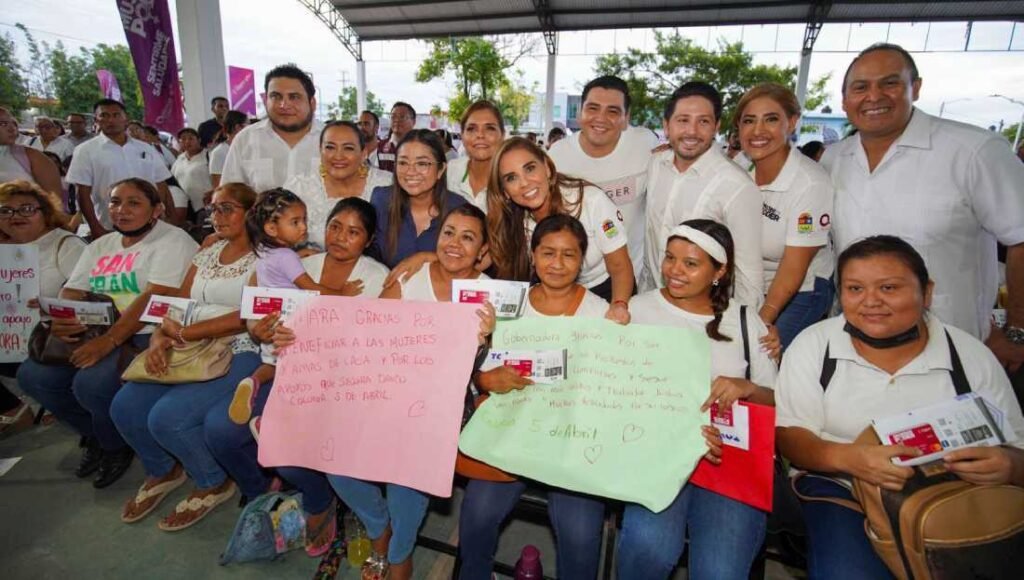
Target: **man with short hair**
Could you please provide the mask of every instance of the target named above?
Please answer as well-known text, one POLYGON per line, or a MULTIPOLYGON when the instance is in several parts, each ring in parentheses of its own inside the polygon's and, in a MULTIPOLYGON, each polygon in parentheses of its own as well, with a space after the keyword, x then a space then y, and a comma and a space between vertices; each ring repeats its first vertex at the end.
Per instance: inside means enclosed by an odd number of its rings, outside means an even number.
POLYGON ((682 84, 666 102, 663 121, 670 148, 654 155, 649 170, 645 249, 647 267, 658 287, 664 287, 660 266, 671 230, 685 220, 700 218, 713 220, 727 226, 733 238, 735 270, 733 293, 738 302, 757 308, 763 300, 764 285, 761 241, 763 195, 747 173, 730 160, 716 143, 715 139, 720 127, 722 100, 718 91, 707 83, 695 81, 682 84))
POLYGON ((94 137, 92 133, 88 131, 87 120, 83 114, 77 113, 70 113, 66 119, 66 123, 69 129, 69 133, 65 137, 76 147, 94 137))
POLYGON ((178 153, 174 148, 167 144, 163 143, 158 129, 149 125, 143 127, 143 140, 153 146, 161 156, 165 164, 170 170, 177 158, 178 153))
POLYGON ((365 150, 369 151, 368 161, 371 166, 378 166, 378 156, 377 149, 380 143, 378 135, 379 129, 379 117, 373 111, 365 110, 361 112, 358 122, 358 125, 366 143, 365 150))
POLYGON ((851 63, 843 79, 843 108, 858 133, 828 148, 820 162, 831 175, 836 191, 832 233, 837 252, 863 237, 886 233, 904 238, 921 254, 935 283, 930 310, 942 320, 986 341, 1001 362, 1014 371, 1024 362, 1024 168, 999 133, 926 114, 912 105, 918 99, 922 81, 912 56, 899 45, 880 43, 863 50, 851 63), (997 293, 997 241, 1007 246, 1006 269, 1008 296, 1006 330, 991 331, 990 320, 997 293))
POLYGON ((209 154, 209 168, 212 186, 214 189, 219 187, 225 163, 230 147, 235 137, 247 126, 249 121, 247 115, 239 111, 232 110, 225 115, 224 126, 225 141, 217 145, 209 154))
POLYGON ((171 171, 180 187, 187 197, 178 207, 187 212, 189 204, 196 213, 204 207, 204 197, 213 189, 210 176, 208 152, 201 147, 198 132, 191 128, 185 127, 178 132, 177 138, 182 150, 172 167, 171 171))
MULTIPOLYGON (((132 177, 145 179, 156 184, 164 204, 168 209, 174 207, 170 192, 164 182, 172 176, 150 144, 131 138, 126 132, 128 119, 124 105, 118 101, 110 99, 101 99, 94 105, 94 114, 100 129, 100 134, 76 148, 66 179, 68 183, 75 184, 79 207, 95 240, 113 229, 108 206, 111 187, 116 182, 132 177)), ((170 214, 168 220, 175 220, 170 214)))
POLYGON ((655 287, 643 274, 644 260, 644 225, 647 188, 647 170, 653 148, 658 144, 652 132, 643 128, 629 126, 630 97, 628 87, 622 79, 608 75, 591 80, 584 88, 577 117, 581 129, 571 136, 561 139, 550 148, 550 154, 559 172, 582 178, 599 186, 617 206, 628 235, 628 248, 639 290, 643 291, 655 287))
POLYGON ((223 183, 242 182, 259 192, 282 186, 291 176, 317 173, 320 161, 319 146, 319 127, 314 124, 313 115, 316 105, 315 90, 311 77, 293 64, 289 63, 272 69, 265 77, 265 88, 268 117, 243 129, 235 138, 228 152, 221 179, 223 183))
POLYGON ((60 135, 60 130, 58 126, 51 118, 44 116, 34 118, 35 128, 37 135, 29 141, 28 146, 39 151, 52 153, 56 155, 60 158, 62 164, 66 164, 74 150, 74 145, 67 137, 60 135))
POLYGON ((397 147, 406 134, 414 128, 416 123, 416 113, 412 106, 407 103, 399 101, 394 104, 390 112, 391 132, 389 139, 380 143, 377 148, 377 162, 379 169, 394 173, 397 147))
POLYGON ((218 96, 211 99, 211 107, 214 117, 203 122, 199 126, 197 130, 200 137, 201 145, 204 149, 209 148, 225 141, 226 137, 223 132, 225 117, 229 110, 229 102, 224 96, 218 96))

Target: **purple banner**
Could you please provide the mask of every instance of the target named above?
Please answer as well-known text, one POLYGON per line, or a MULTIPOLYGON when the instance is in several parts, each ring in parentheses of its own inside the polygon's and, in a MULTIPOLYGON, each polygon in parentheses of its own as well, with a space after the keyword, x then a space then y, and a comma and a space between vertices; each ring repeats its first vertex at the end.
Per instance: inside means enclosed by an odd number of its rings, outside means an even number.
POLYGON ((145 108, 145 123, 174 134, 184 126, 184 115, 182 104, 181 88, 179 83, 171 20, 167 0, 115 0, 133 59, 142 91, 145 108))
POLYGON ((111 71, 104 69, 97 69, 96 73, 103 97, 115 100, 122 102, 122 96, 116 76, 111 71))
POLYGON ((229 88, 231 108, 238 111, 245 113, 253 117, 257 115, 255 95, 254 71, 251 69, 229 66, 228 70, 229 88))

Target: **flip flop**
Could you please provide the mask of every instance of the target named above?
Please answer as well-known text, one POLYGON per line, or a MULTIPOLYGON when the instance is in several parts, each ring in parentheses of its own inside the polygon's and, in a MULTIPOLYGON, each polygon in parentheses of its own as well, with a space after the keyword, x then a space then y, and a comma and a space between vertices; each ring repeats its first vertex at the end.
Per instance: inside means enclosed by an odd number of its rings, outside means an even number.
POLYGON ((260 382, 254 377, 247 377, 239 382, 236 388, 228 410, 229 417, 235 424, 244 425, 250 421, 256 396, 260 387, 260 382))
POLYGON ((132 501, 137 506, 152 498, 157 498, 148 508, 132 517, 121 516, 121 521, 125 523, 134 523, 143 519, 162 503, 163 499, 171 492, 179 487, 187 481, 188 477, 184 469, 182 469, 180 475, 175 479, 163 482, 147 490, 143 484, 132 501))
POLYGON ((31 411, 31 407, 26 403, 22 403, 15 413, 8 415, 6 414, 0 415, 0 435, 7 435, 12 434, 32 426, 33 417, 31 411))
POLYGON ((186 513, 195 514, 195 517, 180 524, 170 524, 163 520, 158 523, 158 529, 171 532, 183 530, 196 524, 204 518, 218 505, 228 500, 235 494, 238 486, 231 480, 229 487, 224 491, 218 494, 211 494, 201 498, 191 497, 179 502, 175 509, 175 513, 186 513))
POLYGON ((336 512, 337 508, 336 503, 332 500, 331 504, 325 512, 324 520, 320 524, 314 531, 313 536, 307 535, 305 551, 309 557, 320 557, 326 553, 331 547, 337 535, 337 516, 336 512), (318 547, 313 546, 312 541, 321 536, 325 529, 329 529, 329 537, 324 544, 318 547))

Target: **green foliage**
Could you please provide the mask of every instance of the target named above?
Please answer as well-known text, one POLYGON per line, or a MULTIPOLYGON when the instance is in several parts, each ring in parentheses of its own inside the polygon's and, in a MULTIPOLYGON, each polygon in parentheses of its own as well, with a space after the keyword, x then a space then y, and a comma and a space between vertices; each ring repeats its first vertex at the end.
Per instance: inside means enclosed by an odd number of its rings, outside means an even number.
POLYGON ((1018 129, 1020 122, 1011 125, 1003 129, 1002 134, 1012 145, 1016 138, 1018 129))
POLYGON ((520 69, 515 80, 507 80, 500 86, 498 96, 498 106, 502 113, 505 123, 511 128, 512 132, 518 132, 519 126, 528 119, 533 99, 533 93, 537 87, 536 81, 532 86, 527 86, 523 78, 523 73, 520 69))
POLYGON ((24 77, 22 68, 15 56, 15 46, 13 40, 7 35, 2 35, 0 39, 0 105, 9 108, 15 115, 25 109, 27 104, 28 90, 26 81, 24 77))
MULTIPOLYGON (((631 47, 626 53, 605 55, 598 59, 595 68, 596 75, 612 74, 623 78, 629 86, 632 100, 631 115, 632 122, 654 128, 661 125, 664 104, 678 86, 690 80, 703 80, 715 86, 722 95, 724 105, 722 119, 723 131, 729 126, 735 106, 746 90, 761 82, 775 82, 795 89, 797 67, 753 64, 753 55, 745 51, 741 42, 731 43, 719 40, 718 51, 710 51, 697 45, 677 32, 669 34, 655 31, 657 47, 655 53, 647 53, 631 47)), ((831 75, 826 75, 809 83, 806 110, 813 110, 827 99, 825 87, 831 75)))
MULTIPOLYGON (((336 103, 332 103, 328 105, 328 118, 331 120, 356 120, 360 111, 358 110, 357 91, 356 87, 352 86, 344 87, 336 103)), ((367 105, 366 109, 375 113, 379 116, 384 116, 384 105, 373 92, 367 90, 367 105)))

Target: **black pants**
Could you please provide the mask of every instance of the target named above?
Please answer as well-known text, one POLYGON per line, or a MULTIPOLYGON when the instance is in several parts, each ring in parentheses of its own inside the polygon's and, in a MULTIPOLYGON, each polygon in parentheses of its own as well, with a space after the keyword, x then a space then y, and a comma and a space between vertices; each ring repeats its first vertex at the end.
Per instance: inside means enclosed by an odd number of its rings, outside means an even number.
MULTIPOLYGON (((5 413, 14 409, 21 405, 21 400, 0 383, 0 413, 5 413)), ((20 363, 0 363, 0 376, 15 378, 20 363)))

